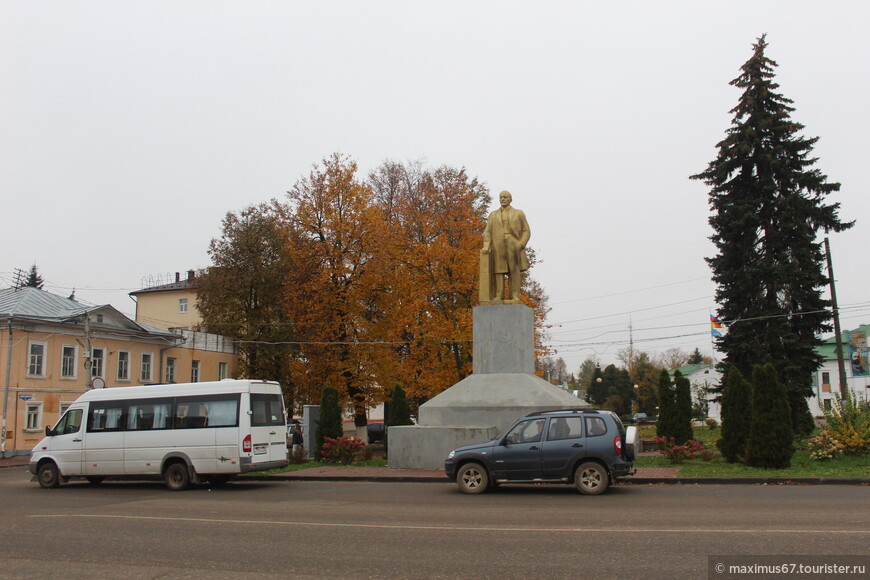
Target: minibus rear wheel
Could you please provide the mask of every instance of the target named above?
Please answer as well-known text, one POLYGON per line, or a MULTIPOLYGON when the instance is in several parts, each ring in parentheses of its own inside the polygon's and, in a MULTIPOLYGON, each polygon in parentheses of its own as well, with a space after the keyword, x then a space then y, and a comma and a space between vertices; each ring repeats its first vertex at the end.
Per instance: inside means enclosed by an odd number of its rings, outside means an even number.
POLYGON ((39 466, 37 476, 38 481, 41 487, 48 489, 53 488, 57 488, 60 484, 60 475, 56 464, 52 461, 48 461, 39 466))
POLYGON ((186 465, 182 462, 176 462, 169 465, 166 469, 164 475, 167 488, 172 491, 182 491, 187 489, 190 485, 190 476, 186 465))

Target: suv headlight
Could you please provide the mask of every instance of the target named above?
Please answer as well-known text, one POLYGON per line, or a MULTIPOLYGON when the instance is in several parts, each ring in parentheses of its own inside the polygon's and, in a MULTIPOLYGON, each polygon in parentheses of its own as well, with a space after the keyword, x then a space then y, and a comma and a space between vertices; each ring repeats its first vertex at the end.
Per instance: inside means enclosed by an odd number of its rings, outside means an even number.
POLYGON ((455 455, 455 451, 451 451, 448 455, 447 459, 452 459, 455 455))

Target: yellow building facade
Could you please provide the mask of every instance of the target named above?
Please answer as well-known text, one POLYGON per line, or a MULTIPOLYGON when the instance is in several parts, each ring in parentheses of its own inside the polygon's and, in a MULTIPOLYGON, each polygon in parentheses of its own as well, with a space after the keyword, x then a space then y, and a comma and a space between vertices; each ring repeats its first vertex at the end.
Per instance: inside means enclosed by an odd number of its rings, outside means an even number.
POLYGON ((68 405, 88 389, 181 382, 210 381, 236 377, 238 358, 235 345, 223 337, 181 329, 172 331, 133 321, 109 305, 92 307, 34 288, 0 289, 0 324, 3 330, 0 345, 0 362, 4 366, 3 388, 2 454, 26 454, 43 437, 45 426, 54 424, 68 405))

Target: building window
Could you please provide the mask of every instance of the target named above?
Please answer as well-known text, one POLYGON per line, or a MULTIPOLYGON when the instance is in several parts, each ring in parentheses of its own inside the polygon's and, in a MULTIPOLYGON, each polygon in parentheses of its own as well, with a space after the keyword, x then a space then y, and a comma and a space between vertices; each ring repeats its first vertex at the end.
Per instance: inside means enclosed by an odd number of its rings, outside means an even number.
POLYGON ((220 362, 218 372, 218 379, 221 380, 228 378, 227 374, 228 372, 228 364, 225 362, 220 362))
POLYGON ((200 378, 200 361, 194 360, 191 364, 191 377, 190 382, 194 383, 199 382, 200 378))
POLYGON ((141 360, 140 381, 144 383, 151 382, 152 380, 152 373, 153 353, 143 353, 141 356, 141 360))
POLYGON ((130 381, 130 352, 128 351, 119 350, 118 353, 117 379, 123 381, 130 381))
POLYGON ((105 348, 92 348, 91 367, 91 377, 94 378, 98 377, 102 378, 104 376, 105 348))
POLYGON ((42 402, 36 403, 27 403, 26 408, 26 420, 25 431, 37 431, 41 430, 42 424, 42 402))
POLYGON ((61 402, 60 404, 60 408, 59 417, 63 415, 71 405, 71 403, 69 402, 61 402))
POLYGON ((167 358, 166 363, 165 383, 175 383, 176 359, 174 358, 167 358))
POLYGON ((64 345, 62 352, 61 377, 64 378, 75 378, 77 368, 76 361, 77 347, 69 345, 64 345))
POLYGON ((45 359, 47 344, 43 342, 30 342, 29 347, 29 358, 28 375, 31 376, 41 377, 45 376, 45 359))
POLYGON ((180 299, 179 300, 179 313, 187 313, 188 309, 188 299, 186 298, 182 298, 180 299))

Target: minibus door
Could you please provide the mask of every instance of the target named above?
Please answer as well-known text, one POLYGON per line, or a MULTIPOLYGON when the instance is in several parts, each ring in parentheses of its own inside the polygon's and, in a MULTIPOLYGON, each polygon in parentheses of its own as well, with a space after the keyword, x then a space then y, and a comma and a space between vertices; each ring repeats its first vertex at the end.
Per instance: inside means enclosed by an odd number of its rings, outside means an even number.
POLYGON ((66 476, 82 475, 82 451, 84 431, 83 424, 84 409, 80 407, 70 407, 51 432, 51 435, 44 440, 56 462, 61 473, 66 476))

